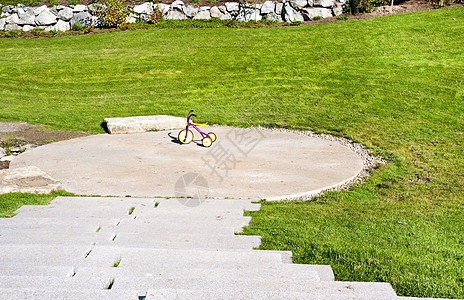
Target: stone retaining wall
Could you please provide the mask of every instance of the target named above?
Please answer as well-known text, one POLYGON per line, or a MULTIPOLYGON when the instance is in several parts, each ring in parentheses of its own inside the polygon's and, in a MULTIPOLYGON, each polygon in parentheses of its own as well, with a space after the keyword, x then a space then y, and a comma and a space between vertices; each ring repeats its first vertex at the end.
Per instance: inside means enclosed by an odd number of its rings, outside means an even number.
MULTIPOLYGON (((138 5, 129 7, 131 12, 127 19, 127 23, 148 22, 150 14, 157 6, 162 13, 164 19, 206 19, 217 18, 223 20, 234 20, 244 22, 265 20, 281 22, 290 22, 311 20, 316 17, 325 18, 342 14, 346 8, 346 0, 285 0, 281 2, 267 1, 261 4, 242 4, 235 2, 228 2, 221 6, 201 6, 186 5, 180 0, 176 0, 171 5, 148 2, 138 5)), ((97 11, 103 6, 100 4, 59 6, 48 7, 44 5, 40 7, 27 7, 19 3, 16 7, 10 5, 1 7, 0 24, 0 29, 5 31, 16 30, 29 31, 37 27, 49 31, 68 31, 75 24, 79 24, 85 27, 104 27, 104 21, 97 16, 97 11)))

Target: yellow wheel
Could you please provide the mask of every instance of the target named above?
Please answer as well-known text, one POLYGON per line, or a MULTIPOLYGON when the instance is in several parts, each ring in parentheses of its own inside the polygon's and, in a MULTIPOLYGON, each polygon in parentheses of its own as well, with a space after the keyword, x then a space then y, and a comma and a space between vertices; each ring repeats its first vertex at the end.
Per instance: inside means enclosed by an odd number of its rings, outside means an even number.
POLYGON ((182 144, 186 144, 190 143, 193 139, 193 133, 189 130, 183 129, 185 130, 180 131, 178 135, 178 139, 182 144))
POLYGON ((215 142, 216 138, 216 137, 215 133, 211 132, 208 133, 208 134, 211 139, 212 142, 215 142))
POLYGON ((212 144, 212 140, 210 138, 206 137, 202 139, 202 145, 205 147, 210 147, 212 144))

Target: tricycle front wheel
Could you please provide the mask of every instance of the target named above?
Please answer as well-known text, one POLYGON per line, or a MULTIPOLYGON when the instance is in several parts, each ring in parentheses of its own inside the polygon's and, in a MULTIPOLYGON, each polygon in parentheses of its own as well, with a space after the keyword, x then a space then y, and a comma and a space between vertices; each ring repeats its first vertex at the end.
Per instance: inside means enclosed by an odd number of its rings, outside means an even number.
POLYGON ((186 144, 190 143, 193 139, 193 132, 189 130, 183 129, 185 130, 180 131, 178 135, 178 139, 182 144, 186 144))

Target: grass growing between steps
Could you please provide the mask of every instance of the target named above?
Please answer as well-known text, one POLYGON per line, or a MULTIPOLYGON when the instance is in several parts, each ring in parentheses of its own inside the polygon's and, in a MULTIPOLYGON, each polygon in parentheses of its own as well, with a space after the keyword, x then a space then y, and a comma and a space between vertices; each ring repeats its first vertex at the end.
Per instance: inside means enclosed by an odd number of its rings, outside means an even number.
POLYGON ((464 90, 464 9, 458 8, 304 27, 233 29, 159 29, 47 39, 3 39, 0 45, 0 119, 46 124, 52 128, 101 133, 100 123, 107 117, 161 114, 185 116, 191 108, 199 115, 198 122, 248 126, 255 125, 313 130, 347 137, 362 143, 389 161, 387 166, 375 171, 366 183, 349 191, 329 194, 310 203, 263 203, 261 211, 251 213, 253 220, 245 233, 262 235, 264 248, 292 250, 297 262, 331 264, 338 280, 390 281, 399 295, 464 298, 464 187, 464 123, 463 112, 464 90))
POLYGON ((46 205, 50 203, 53 199, 59 196, 73 196, 74 194, 63 191, 57 191, 49 194, 36 194, 20 193, 16 193, 0 194, 0 218, 7 217, 12 217, 17 209, 24 205, 46 205))

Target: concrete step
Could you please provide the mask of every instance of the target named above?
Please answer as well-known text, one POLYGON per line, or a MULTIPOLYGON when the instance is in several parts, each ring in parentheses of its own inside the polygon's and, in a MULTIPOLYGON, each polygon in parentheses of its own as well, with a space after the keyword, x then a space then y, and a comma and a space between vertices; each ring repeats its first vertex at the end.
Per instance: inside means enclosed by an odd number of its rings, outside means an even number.
POLYGON ((184 267, 178 268, 174 265, 169 268, 160 268, 143 265, 131 268, 119 267, 107 267, 103 268, 83 267, 78 266, 75 270, 76 271, 75 278, 85 278, 98 277, 105 278, 109 277, 116 278, 131 278, 135 281, 146 278, 151 279, 193 280, 197 279, 208 280, 216 280, 222 278, 226 278, 232 280, 243 280, 247 279, 251 281, 267 278, 271 280, 277 279, 290 281, 295 280, 316 280, 333 281, 334 277, 330 266, 320 265, 303 265, 284 264, 280 265, 275 265, 263 266, 257 268, 246 266, 240 266, 228 269, 220 267, 216 268, 210 268, 206 266, 201 266, 196 268, 192 268, 187 271, 184 267))
POLYGON ((12 262, 8 264, 0 264, 0 274, 4 276, 23 276, 27 275, 34 276, 49 276, 64 277, 71 276, 75 272, 75 268, 71 265, 67 266, 59 266, 37 265, 32 265, 29 263, 22 263, 12 262))
POLYGON ((91 289, 102 290, 107 289, 110 285, 112 278, 95 277, 93 278, 78 278, 63 276, 65 277, 49 276, 35 276, 31 275, 15 276, 8 276, 0 275, 0 287, 5 287, 17 289, 25 289, 29 288, 36 289, 45 289, 49 290, 60 289, 69 289, 73 290, 82 289, 91 289))
POLYGON ((125 291, 121 290, 117 291, 109 290, 92 289, 88 290, 82 289, 75 290, 63 289, 56 289, 52 290, 46 289, 36 289, 30 288, 26 289, 0 288, 0 299, 4 300, 19 299, 49 300, 55 299, 60 300, 64 299, 71 300, 94 299, 123 300, 139 300, 139 292, 132 290, 125 291))
POLYGON ((318 287, 314 286, 309 292, 281 291, 256 290, 254 289, 250 290, 242 289, 238 286, 221 287, 206 289, 199 288, 195 289, 187 289, 175 288, 169 289, 164 288, 148 290, 146 300, 163 299, 257 299, 325 299, 330 300, 335 299, 382 300, 388 300, 397 299, 396 294, 389 283, 339 282, 320 282, 318 287))
POLYGON ((110 219, 106 218, 93 218, 81 217, 59 218, 55 218, 52 216, 48 218, 44 218, 26 217, 20 215, 10 218, 0 218, 0 228, 4 228, 10 225, 23 226, 27 226, 46 225, 52 227, 56 227, 79 226, 79 224, 84 224, 89 227, 97 228, 101 226, 115 226, 120 223, 121 219, 119 218, 110 219))
POLYGON ((91 249, 90 245, 58 245, 24 244, 0 244, 0 264, 8 265, 15 264, 25 264, 29 263, 31 266, 38 265, 43 265, 58 266, 69 265, 73 266, 83 261, 91 249))
POLYGON ((142 235, 137 233, 120 232, 115 234, 114 240, 97 242, 97 245, 102 245, 123 247, 146 248, 199 249, 197 248, 212 249, 246 249, 251 250, 260 246, 261 241, 261 237, 257 236, 223 235, 208 236, 201 234, 194 234, 182 233, 174 235, 170 234, 146 233, 142 235))
POLYGON ((210 226, 209 224, 205 224, 199 223, 200 224, 177 223, 174 221, 170 224, 159 224, 156 226, 152 224, 146 225, 121 226, 113 227, 108 228, 102 227, 102 232, 120 232, 146 234, 153 234, 168 235, 189 233, 193 234, 214 235, 233 235, 242 231, 242 227, 238 226, 234 227, 214 226, 210 226))
POLYGON ((130 268, 142 265, 164 267, 175 265, 187 267, 208 266, 212 267, 221 266, 231 268, 243 265, 259 267, 265 265, 269 265, 282 264, 282 255, 287 255, 285 252, 281 253, 274 252, 246 250, 239 251, 235 250, 192 250, 170 249, 129 248, 94 246, 90 254, 85 261, 86 265, 111 266, 116 260, 121 259, 119 267, 130 268))
POLYGON ((118 226, 133 225, 151 225, 156 226, 159 224, 172 224, 173 222, 178 223, 189 224, 196 224, 201 223, 210 224, 213 226, 221 225, 225 226, 229 224, 239 224, 242 226, 248 226, 249 222, 251 221, 251 217, 239 215, 225 214, 203 215, 189 215, 181 216, 174 214, 159 215, 157 214, 150 214, 150 216, 135 214, 134 215, 135 218, 126 218, 122 219, 118 226))
POLYGON ((18 245, 22 244, 51 245, 57 246, 61 245, 65 246, 76 245, 85 245, 89 246, 96 243, 103 243, 112 244, 115 234, 111 233, 78 233, 71 234, 64 232, 36 232, 32 231, 17 233, 11 232, 7 235, 0 229, 0 244, 14 244, 18 245))

